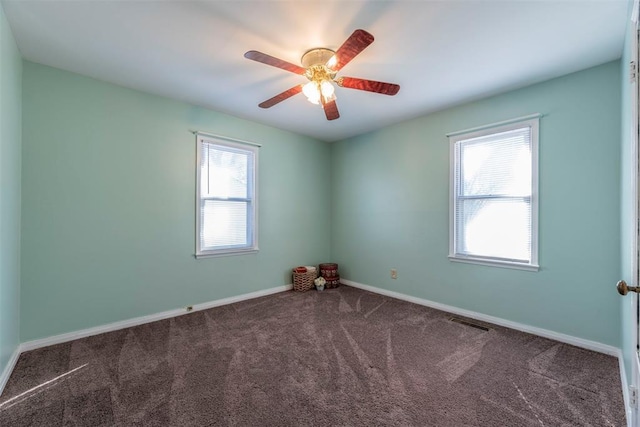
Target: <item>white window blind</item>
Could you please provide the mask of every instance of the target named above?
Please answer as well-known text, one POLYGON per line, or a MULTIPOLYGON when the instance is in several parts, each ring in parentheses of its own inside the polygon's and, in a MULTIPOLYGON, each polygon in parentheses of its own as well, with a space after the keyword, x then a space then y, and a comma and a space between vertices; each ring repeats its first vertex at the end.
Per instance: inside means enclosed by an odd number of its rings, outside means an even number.
POLYGON ((537 132, 538 120, 536 119, 452 137, 452 228, 450 258, 454 260, 537 268, 537 132))
POLYGON ((240 253, 257 250, 256 231, 256 189, 257 147, 235 143, 221 139, 198 136, 198 158, 199 162, 197 197, 198 201, 197 224, 197 241, 196 256, 206 256, 240 253))

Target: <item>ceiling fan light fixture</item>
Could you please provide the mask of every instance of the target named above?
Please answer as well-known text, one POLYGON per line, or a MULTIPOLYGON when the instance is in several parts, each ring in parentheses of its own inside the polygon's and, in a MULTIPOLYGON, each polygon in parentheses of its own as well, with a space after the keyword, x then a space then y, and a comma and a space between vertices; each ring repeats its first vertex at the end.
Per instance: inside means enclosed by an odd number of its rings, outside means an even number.
POLYGON ((335 91, 334 85, 328 80, 324 80, 320 83, 320 87, 321 91, 323 97, 328 98, 329 98, 334 95, 335 91))
POLYGON ((327 102, 332 101, 336 99, 334 86, 330 80, 325 79, 323 80, 313 80, 304 85, 302 89, 303 94, 307 97, 308 101, 316 105, 327 102))
POLYGON ((314 81, 311 81, 304 85, 302 90, 304 95, 307 97, 308 101, 314 104, 319 104, 320 100, 321 92, 318 86, 318 83, 314 81))
POLYGON ((316 48, 308 51, 302 56, 301 62, 306 68, 305 76, 309 79, 308 83, 304 85, 302 90, 308 101, 314 104, 324 104, 335 100, 335 87, 333 82, 336 72, 330 68, 337 63, 337 58, 334 51, 326 48, 316 48))

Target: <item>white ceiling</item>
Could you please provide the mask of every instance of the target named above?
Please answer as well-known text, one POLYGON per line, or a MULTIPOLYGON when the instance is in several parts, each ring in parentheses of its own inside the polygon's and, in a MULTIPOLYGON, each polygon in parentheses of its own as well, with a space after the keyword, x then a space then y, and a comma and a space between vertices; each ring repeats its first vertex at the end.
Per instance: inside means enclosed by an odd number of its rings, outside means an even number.
POLYGON ((86 75, 123 86, 184 101, 323 140, 334 141, 449 107, 614 60, 621 56, 628 9, 627 0, 579 1, 575 0, 497 1, 492 0, 442 1, 189 1, 1 0, 20 51, 25 59, 86 75), (336 90, 340 119, 328 122, 322 110, 299 94, 265 111, 256 105, 276 94, 305 81, 303 77, 243 58, 245 51, 257 50, 299 65, 302 53, 315 46, 336 49, 358 27, 373 34, 376 41, 340 71, 339 75, 398 83, 402 87, 395 97, 342 88, 336 90))

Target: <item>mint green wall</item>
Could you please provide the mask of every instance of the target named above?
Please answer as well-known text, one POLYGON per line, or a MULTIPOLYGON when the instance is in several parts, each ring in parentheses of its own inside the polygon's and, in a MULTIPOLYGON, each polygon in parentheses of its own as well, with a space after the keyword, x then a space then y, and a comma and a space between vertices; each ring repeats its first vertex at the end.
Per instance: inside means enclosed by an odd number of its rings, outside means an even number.
MULTIPOLYGON (((633 168, 632 152, 633 146, 632 134, 633 130, 632 117, 633 111, 632 88, 629 79, 629 70, 627 66, 631 61, 632 49, 632 40, 635 35, 634 25, 629 18, 626 34, 622 60, 621 75, 621 170, 620 177, 621 199, 621 266, 620 277, 632 286, 636 286, 633 270, 633 261, 634 256, 633 243, 634 236, 633 227, 635 205, 633 183, 635 179, 633 168)), ((627 378, 630 384, 632 375, 632 365, 635 349, 635 330, 632 325, 635 320, 635 312, 633 306, 634 299, 632 295, 624 297, 619 297, 621 320, 621 345, 627 378)), ((633 1, 630 1, 629 15, 630 17, 633 1)))
POLYGON ((23 80, 23 175, 22 296, 22 341, 31 340, 291 283, 290 270, 294 265, 323 263, 329 256, 329 211, 316 201, 329 198, 329 180, 325 166, 331 161, 329 144, 204 109, 120 87, 25 61, 23 80), (194 260, 195 230, 195 138, 188 130, 196 129, 263 144, 260 153, 259 180, 259 254, 194 260))
POLYGON ((409 121, 332 145, 332 227, 331 258, 340 265, 341 276, 353 281, 615 346, 619 345, 619 299, 613 288, 620 272, 620 194, 620 65, 617 61, 560 78, 409 121), (546 114, 540 121, 540 272, 532 272, 450 262, 447 258, 449 225, 449 148, 447 133, 526 115, 534 113, 546 114), (390 268, 398 268, 398 280, 390 279, 390 268))
POLYGON ((12 354, 17 348, 20 342, 19 332, 20 326, 20 243, 21 165, 21 95, 22 61, 1 5, 0 6, 0 374, 3 372, 12 354))
POLYGON ((620 272, 620 93, 620 65, 617 61, 554 80, 395 125, 376 132, 329 145, 305 137, 25 61, 23 90, 22 341, 26 341, 290 283, 289 270, 292 265, 318 263, 328 259, 339 262, 343 278, 611 345, 620 345, 619 298, 611 290, 620 272), (448 132, 534 113, 542 112, 540 150, 540 269, 538 273, 448 262, 448 132), (194 260, 194 138, 187 130, 198 129, 262 143, 260 173, 260 252, 256 255, 194 260), (389 269, 398 268, 399 280, 390 280, 389 269), (331 200, 323 205, 312 200, 331 200))

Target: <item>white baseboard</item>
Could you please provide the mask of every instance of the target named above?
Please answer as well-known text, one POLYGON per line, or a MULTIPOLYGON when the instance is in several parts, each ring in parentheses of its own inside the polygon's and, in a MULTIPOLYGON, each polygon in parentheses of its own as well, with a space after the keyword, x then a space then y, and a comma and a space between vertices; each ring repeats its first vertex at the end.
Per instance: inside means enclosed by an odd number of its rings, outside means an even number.
POLYGON ((158 313, 85 329, 35 340, 25 342, 21 344, 19 350, 23 352, 91 336, 135 326, 199 311, 265 296, 290 290, 294 287, 290 284, 221 299, 194 305, 188 312, 186 308, 175 309, 158 313))
POLYGON ((594 341, 568 335, 545 329, 527 325, 480 313, 408 295, 344 279, 341 279, 341 283, 375 293, 429 307, 454 314, 486 322, 532 334, 547 338, 579 347, 617 357, 620 352, 619 348, 594 341))
POLYGON ((631 409, 628 382, 627 384, 626 370, 622 350, 618 348, 618 359, 623 399, 627 423, 627 427, 635 427, 632 425, 633 421, 633 417, 631 409))
POLYGON ((11 356, 7 364, 4 369, 0 374, 0 396, 1 396, 8 380, 18 360, 19 356, 21 352, 21 346, 18 346, 14 351, 11 356))

